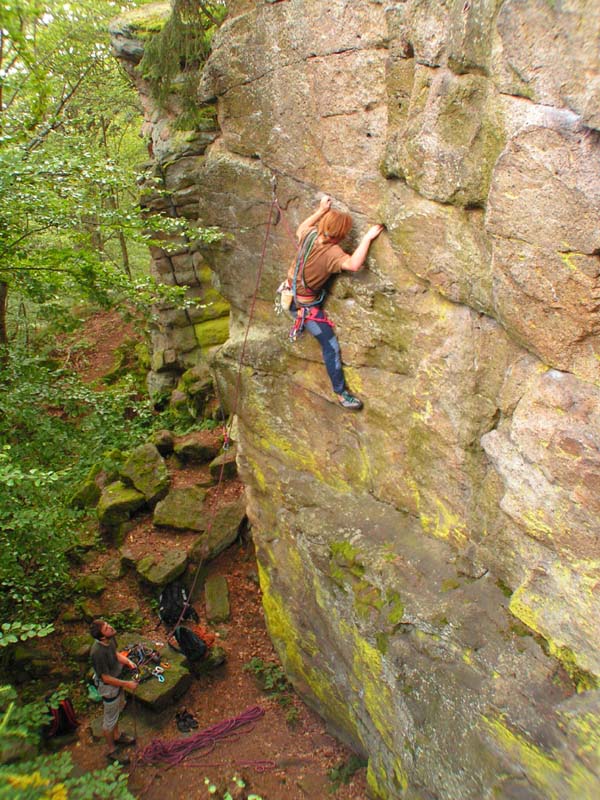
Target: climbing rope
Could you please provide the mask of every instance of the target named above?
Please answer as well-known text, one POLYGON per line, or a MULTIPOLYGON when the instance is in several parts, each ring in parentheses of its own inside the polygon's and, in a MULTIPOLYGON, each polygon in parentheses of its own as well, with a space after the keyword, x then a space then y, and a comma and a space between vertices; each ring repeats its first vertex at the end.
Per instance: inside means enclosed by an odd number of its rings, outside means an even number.
POLYGON ((189 737, 174 740, 154 739, 136 756, 136 764, 143 764, 148 765, 162 763, 172 767, 179 764, 192 753, 196 753, 196 758, 202 755, 197 751, 202 751, 206 754, 212 751, 220 741, 250 732, 254 728, 254 723, 264 716, 264 710, 257 705, 248 709, 238 716, 218 723, 189 737))
MULTIPOLYGON (((278 214, 282 214, 276 195, 276 185, 274 176, 272 182, 272 197, 254 288, 251 301, 245 333, 239 359, 235 386, 228 425, 224 426, 223 433, 224 438, 223 449, 228 450, 231 434, 231 430, 234 418, 237 413, 241 384, 241 375, 245 357, 248 338, 255 311, 259 288, 264 268, 268 240, 274 219, 278 214)), ((206 536, 209 537, 216 514, 216 502, 213 502, 207 521, 206 530, 206 536)), ((177 622, 167 634, 167 640, 173 635, 174 631, 184 618, 187 609, 190 604, 188 600, 184 605, 177 622)), ((188 595, 191 600, 193 596, 201 569, 202 563, 200 562, 196 570, 188 595)), ((214 493, 217 498, 222 485, 225 467, 225 462, 222 462, 216 488, 214 493)), ((217 393, 219 393, 217 382, 217 393)), ((219 404, 222 405, 219 397, 219 404)))

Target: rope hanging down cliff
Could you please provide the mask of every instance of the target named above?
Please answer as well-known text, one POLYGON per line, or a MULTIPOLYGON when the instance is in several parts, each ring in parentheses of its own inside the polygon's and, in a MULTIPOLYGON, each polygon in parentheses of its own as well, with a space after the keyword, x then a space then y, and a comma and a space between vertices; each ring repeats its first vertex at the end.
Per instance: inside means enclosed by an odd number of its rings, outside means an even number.
MULTIPOLYGON (((223 428, 223 444, 222 448, 225 452, 230 445, 233 421, 237 413, 241 386, 241 378, 250 328, 252 324, 265 261, 267 244, 273 224, 277 222, 282 213, 276 195, 276 187, 275 178, 272 178, 272 196, 256 279, 249 310, 248 320, 238 362, 236 380, 228 423, 223 428)), ((221 492, 225 467, 224 461, 220 469, 215 494, 215 501, 212 506, 207 522, 206 533, 207 537, 210 535, 216 514, 217 506, 216 500, 221 492)), ((184 618, 189 603, 188 599, 183 607, 178 620, 168 633, 167 638, 171 637, 174 631, 184 618)), ((193 598, 200 571, 201 563, 197 567, 188 595, 189 599, 193 598)))

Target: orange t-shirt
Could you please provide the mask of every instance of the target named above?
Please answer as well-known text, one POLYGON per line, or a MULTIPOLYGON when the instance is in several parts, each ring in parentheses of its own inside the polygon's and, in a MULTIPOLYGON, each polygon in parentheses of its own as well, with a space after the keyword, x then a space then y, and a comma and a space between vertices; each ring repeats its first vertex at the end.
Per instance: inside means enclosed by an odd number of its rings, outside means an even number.
MULTIPOLYGON (((316 297, 331 275, 341 273, 343 264, 349 257, 338 244, 326 242, 320 242, 318 237, 313 246, 308 258, 305 262, 303 271, 300 270, 297 280, 296 292, 299 297, 316 297), (302 283, 301 275, 303 275, 305 287, 302 283)), ((296 263, 295 258, 288 272, 288 279, 290 286, 292 285, 296 263)), ((311 229, 307 234, 308 235, 315 229, 311 229)))

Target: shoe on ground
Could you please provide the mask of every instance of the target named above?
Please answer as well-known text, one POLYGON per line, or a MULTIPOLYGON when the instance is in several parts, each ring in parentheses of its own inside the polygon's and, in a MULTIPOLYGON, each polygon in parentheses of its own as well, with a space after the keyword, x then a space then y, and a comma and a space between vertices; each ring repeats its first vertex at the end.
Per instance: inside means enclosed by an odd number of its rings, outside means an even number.
POLYGON ((135 745, 136 741, 135 737, 133 737, 125 733, 121 733, 119 737, 115 740, 115 744, 119 746, 130 746, 135 745))
POLYGON ((341 406, 349 410, 360 410, 363 406, 362 401, 353 395, 347 390, 345 390, 340 394, 338 396, 338 400, 341 406))
POLYGON ((126 766, 130 764, 130 760, 128 756, 120 753, 116 749, 106 754, 107 760, 111 763, 117 763, 122 766, 126 766))
POLYGON ((178 712, 175 716, 176 725, 179 731, 185 733, 189 733, 192 729, 189 723, 188 714, 184 709, 184 711, 178 712))
POLYGON ((190 730, 197 729, 198 727, 198 723, 195 717, 189 712, 185 712, 183 717, 189 727, 190 730))

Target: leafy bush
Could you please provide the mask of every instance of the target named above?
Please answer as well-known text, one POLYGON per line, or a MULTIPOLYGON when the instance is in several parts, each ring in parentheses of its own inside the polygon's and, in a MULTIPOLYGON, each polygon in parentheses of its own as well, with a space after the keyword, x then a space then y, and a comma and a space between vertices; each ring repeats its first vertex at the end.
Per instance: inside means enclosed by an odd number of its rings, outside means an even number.
POLYGON ((274 662, 266 662, 257 657, 253 657, 242 669, 252 673, 265 693, 274 698, 280 706, 286 710, 286 721, 291 727, 298 722, 298 712, 294 705, 292 696, 293 690, 281 666, 274 662))
MULTIPOLYGON (((72 775, 73 766, 70 754, 64 753, 59 755, 46 755, 34 758, 30 757, 20 762, 0 765, 0 797, 4 800, 69 800, 136 800, 127 788, 127 775, 121 774, 119 765, 113 765, 103 770, 76 777, 72 775)), ((50 722, 49 705, 57 705, 66 695, 66 690, 57 691, 45 702, 29 703, 21 706, 16 703, 17 694, 13 686, 0 686, 0 708, 4 712, 0 724, 0 762, 13 757, 20 746, 23 753, 31 752, 32 748, 39 746, 42 728, 50 722)))
POLYGON ((368 762, 364 759, 353 753, 347 761, 342 762, 332 769, 328 770, 328 777, 332 784, 332 792, 337 791, 342 784, 348 784, 357 771, 366 767, 368 762))
POLYGON ((44 756, 34 760, 0 767, 0 797, 7 800, 73 800, 136 800, 127 788, 127 774, 121 774, 121 769, 116 763, 104 769, 76 777, 72 775, 73 765, 69 752, 50 757, 44 756))
POLYGON ((69 498, 95 462, 102 461, 107 450, 132 448, 146 438, 155 420, 155 414, 149 402, 122 383, 111 390, 100 393, 83 384, 74 373, 60 367, 43 355, 34 355, 15 349, 6 359, 0 380, 0 616, 6 621, 38 622, 49 619, 58 602, 63 599, 71 583, 66 554, 76 542, 84 512, 69 505, 69 498))

